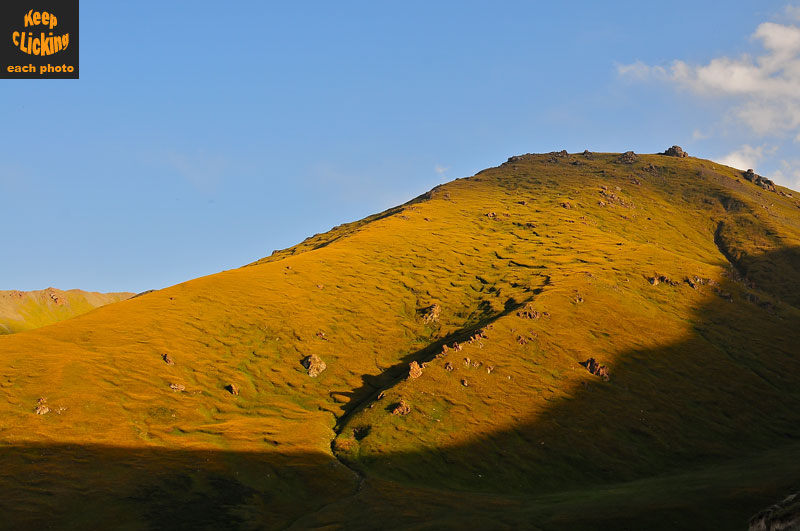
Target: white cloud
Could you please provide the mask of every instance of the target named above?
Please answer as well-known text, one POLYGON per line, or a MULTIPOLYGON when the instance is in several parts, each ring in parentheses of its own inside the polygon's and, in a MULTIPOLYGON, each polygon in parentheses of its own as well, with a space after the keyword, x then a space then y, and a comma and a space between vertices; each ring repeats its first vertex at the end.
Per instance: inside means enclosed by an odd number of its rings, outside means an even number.
POLYGON ((651 78, 668 78, 668 72, 664 67, 658 66, 650 66, 640 61, 635 61, 637 62, 628 65, 622 64, 616 64, 617 72, 620 76, 625 76, 643 80, 651 78))
POLYGON ((785 9, 785 13, 789 18, 800 21, 800 5, 787 5, 785 9))
POLYGON ((446 173, 450 168, 437 164, 436 164, 434 168, 434 170, 437 174, 442 175, 446 173))
POLYGON ((692 140, 702 140, 710 138, 711 134, 709 133, 704 133, 700 130, 699 129, 695 129, 692 134, 692 140))
POLYGON ((742 145, 741 147, 718 159, 719 163, 738 169, 744 170, 757 168, 758 163, 765 157, 765 146, 753 147, 749 145, 742 145))
POLYGON ((781 168, 775 171, 771 176, 773 180, 794 190, 800 190, 800 160, 795 160, 791 161, 787 160, 781 160, 780 162, 781 168))
MULTIPOLYGON (((759 136, 790 137, 800 141, 800 27, 767 22, 759 25, 751 38, 761 43, 764 53, 755 57, 744 55, 737 58, 723 57, 714 58, 706 65, 693 65, 677 59, 666 69, 660 66, 649 66, 640 62, 627 65, 617 65, 617 72, 622 76, 644 79, 664 79, 699 95, 717 98, 728 97, 734 100, 731 116, 747 126, 759 136)), ((800 8, 793 8, 790 13, 800 13, 800 8)))

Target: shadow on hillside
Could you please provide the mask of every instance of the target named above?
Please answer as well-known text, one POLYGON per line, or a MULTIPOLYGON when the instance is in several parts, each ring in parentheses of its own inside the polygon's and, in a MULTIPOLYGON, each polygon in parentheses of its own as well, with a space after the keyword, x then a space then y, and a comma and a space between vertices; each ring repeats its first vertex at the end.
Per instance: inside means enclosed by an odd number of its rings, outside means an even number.
MULTIPOLYGON (((743 529, 749 516, 800 484, 800 309, 791 305, 800 291, 800 254, 796 248, 747 258, 747 265, 736 264, 749 277, 743 282, 734 281, 735 274, 720 280, 719 286, 702 285, 706 301, 695 313, 690 334, 680 343, 627 351, 599 361, 610 365, 611 379, 608 383, 594 377, 589 385, 576 387, 567 398, 555 401, 544 413, 469 444, 430 451, 359 460, 356 465, 380 477, 395 478, 439 488, 543 496, 553 492, 610 485, 746 461, 771 450, 786 448, 762 473, 752 467, 705 479, 705 485, 691 496, 672 498, 680 488, 669 484, 630 515, 615 514, 612 507, 596 508, 592 514, 569 516, 574 525, 584 519, 587 524, 606 512, 613 529, 647 521, 651 526, 668 527, 692 521, 674 519, 676 511, 708 523, 709 527, 728 528, 721 521, 743 529)), ((688 289, 665 286, 653 289, 688 289)))
POLYGON ((356 491, 359 477, 328 454, 293 454, 200 450, 172 450, 161 448, 123 448, 110 446, 69 444, 24 446, 0 446, 0 515, 0 529, 274 529, 287 527, 297 518, 356 491))
MULTIPOLYGON (((139 529, 275 529, 293 525, 297 528, 328 526, 366 529, 386 527, 595 529, 744 528, 750 515, 800 486, 800 323, 798 309, 779 303, 773 308, 758 303, 751 290, 731 280, 722 280, 718 291, 731 294, 732 301, 706 286, 707 302, 695 315, 692 333, 680 343, 620 353, 608 360, 612 380, 579 387, 543 414, 465 445, 411 453, 393 453, 357 465, 370 472, 365 482, 330 455, 139 449, 70 445, 0 446, 0 508, 4 524, 14 528, 139 529), (402 484, 379 479, 402 477, 402 484)), ((758 284, 760 299, 784 298, 787 278, 773 284, 763 278, 758 284)), ((800 264, 791 259, 783 274, 793 275, 795 290, 800 290, 800 264)), ((409 357, 429 356, 454 335, 409 357)), ((486 322, 459 332, 469 335, 486 322)), ((770 254, 759 258, 769 264, 770 254)))

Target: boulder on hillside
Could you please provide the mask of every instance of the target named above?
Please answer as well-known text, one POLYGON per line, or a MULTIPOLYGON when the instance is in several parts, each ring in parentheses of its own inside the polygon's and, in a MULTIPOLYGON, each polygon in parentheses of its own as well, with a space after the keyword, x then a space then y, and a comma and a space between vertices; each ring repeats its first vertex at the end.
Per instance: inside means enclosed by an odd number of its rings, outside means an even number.
POLYGON ((590 358, 583 362, 578 362, 583 366, 592 374, 603 378, 604 381, 609 381, 609 372, 608 368, 604 365, 600 365, 594 358, 590 358))
POLYGON ((422 375, 422 369, 416 361, 412 361, 409 365, 408 379, 416 379, 422 375))
POLYGON ((442 307, 438 304, 435 303, 421 311, 424 323, 427 324, 438 322, 441 313, 442 307))
POLYGON ((401 399, 398 403, 393 406, 392 413, 394 415, 408 415, 411 411, 410 405, 401 399))
POLYGON ((683 150, 680 146, 674 145, 661 154, 668 156, 683 158, 688 157, 688 153, 683 150))
POLYGON ((301 362, 304 368, 306 368, 310 377, 316 377, 320 374, 326 369, 326 365, 324 361, 316 355, 312 354, 313 355, 306 356, 301 362))
POLYGON ((632 151, 628 151, 618 156, 617 162, 627 164, 631 164, 635 162, 638 158, 636 154, 632 151))

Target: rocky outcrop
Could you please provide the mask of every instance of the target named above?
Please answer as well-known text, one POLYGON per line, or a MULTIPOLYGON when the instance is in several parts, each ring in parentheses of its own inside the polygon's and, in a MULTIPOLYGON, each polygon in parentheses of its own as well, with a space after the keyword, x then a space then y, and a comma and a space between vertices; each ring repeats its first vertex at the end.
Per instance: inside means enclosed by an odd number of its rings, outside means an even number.
POLYGON ((422 311, 423 321, 426 325, 427 324, 438 322, 441 313, 442 307, 438 304, 433 304, 422 311))
POLYGON ((530 303, 524 307, 517 312, 517 316, 524 319, 538 319, 541 317, 549 317, 549 314, 546 312, 540 312, 534 309, 530 303))
POLYGON ((800 530, 800 493, 796 493, 787 497, 780 502, 765 509, 754 516, 749 523, 749 531, 789 531, 800 530))
POLYGON ((590 358, 584 362, 580 362, 580 365, 584 366, 590 373, 597 376, 602 377, 604 381, 609 381, 609 372, 608 368, 604 365, 600 365, 594 358, 590 358))
POLYGON ((776 189, 773 181, 759 175, 755 173, 753 169, 749 169, 743 173, 743 177, 747 180, 759 186, 768 191, 776 192, 776 189))
POLYGON ((674 145, 661 154, 668 156, 683 158, 688 157, 688 153, 683 150, 680 146, 674 145))
POLYGON ((617 162, 627 164, 631 164, 637 161, 638 157, 633 151, 627 151, 619 156, 617 159, 617 162))

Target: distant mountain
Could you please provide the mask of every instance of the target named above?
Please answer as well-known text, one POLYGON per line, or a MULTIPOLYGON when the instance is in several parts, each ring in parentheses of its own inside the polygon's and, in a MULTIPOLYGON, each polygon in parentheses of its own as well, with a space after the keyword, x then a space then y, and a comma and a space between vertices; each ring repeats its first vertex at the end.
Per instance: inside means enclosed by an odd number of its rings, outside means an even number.
POLYGON ((88 292, 76 289, 64 291, 53 288, 48 288, 43 290, 29 291, 12 290, 8 291, 0 291, 0 334, 7 334, 36 328, 75 317, 98 307, 130 298, 134 293, 106 293, 88 292))
POLYGON ((447 183, 401 206, 313 237, 253 264, 149 293, 37 330, 0 337, 0 481, 4 523, 15 529, 313 529, 746 529, 750 518, 798 489, 800 459, 800 195, 755 174, 690 157, 673 148, 668 154, 558 153, 520 155, 471 177, 447 183))

